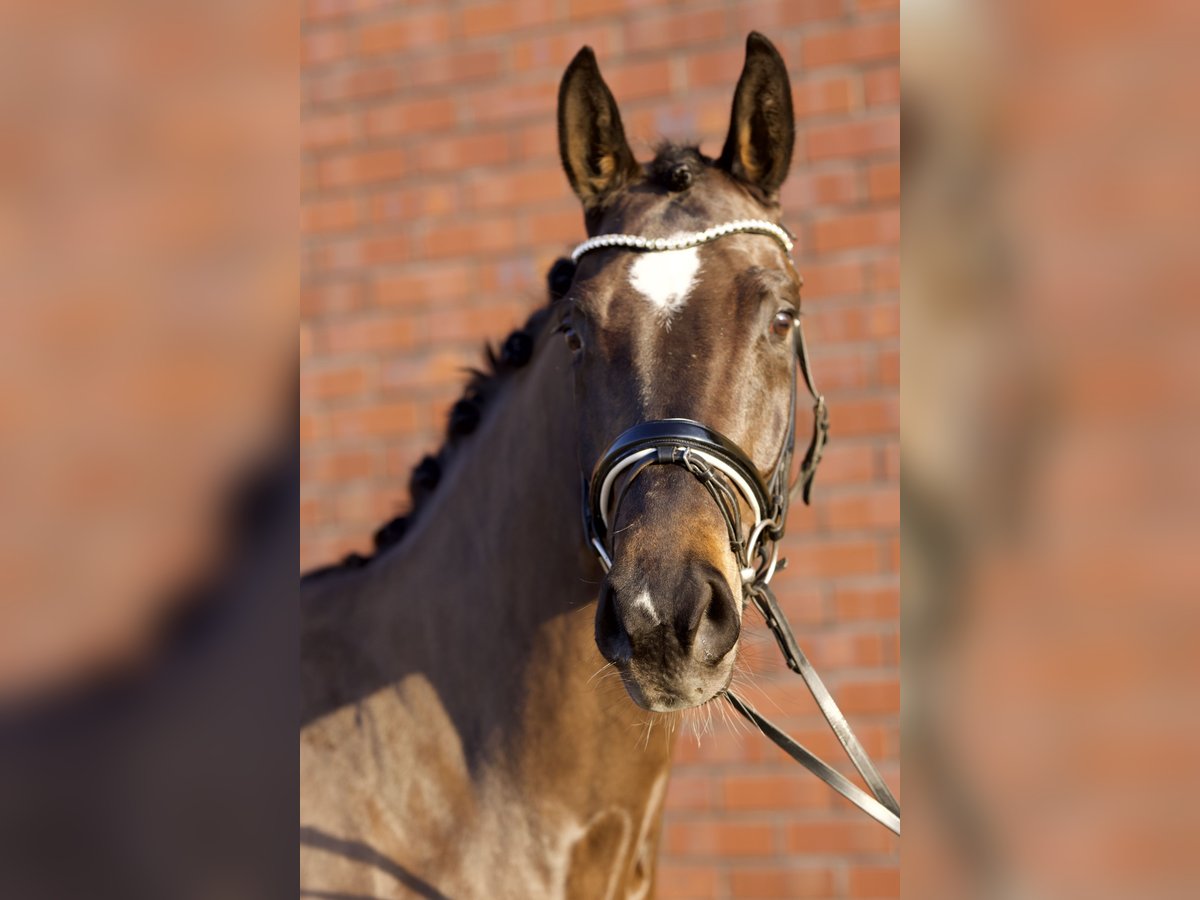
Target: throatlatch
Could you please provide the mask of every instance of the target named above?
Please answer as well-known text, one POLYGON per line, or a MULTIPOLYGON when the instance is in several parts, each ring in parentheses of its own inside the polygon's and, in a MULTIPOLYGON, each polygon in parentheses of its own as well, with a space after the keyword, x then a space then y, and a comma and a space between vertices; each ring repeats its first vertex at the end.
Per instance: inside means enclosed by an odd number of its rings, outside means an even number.
MULTIPOLYGON (((744 595, 756 605, 774 635, 790 669, 802 677, 836 736, 870 789, 868 794, 781 730, 732 691, 724 692, 732 705, 784 751, 877 821, 899 835, 900 829, 898 804, 798 643, 769 585, 781 564, 778 555, 790 502, 797 492, 808 505, 814 480, 828 437, 829 417, 825 400, 816 387, 801 324, 797 321, 794 337, 794 367, 786 435, 772 473, 765 479, 744 451, 732 440, 699 422, 678 417, 640 423, 621 434, 604 453, 589 478, 584 479, 582 509, 586 536, 606 572, 612 567, 612 525, 624 495, 640 474, 653 465, 679 465, 691 473, 714 499, 728 528, 730 544, 741 571, 744 595), (813 425, 809 445, 794 479, 789 479, 794 454, 797 383, 801 374, 813 402, 813 425), (748 529, 742 520, 742 500, 754 516, 748 529)), ((743 219, 667 240, 628 235, 598 235, 579 245, 571 255, 575 261, 590 251, 617 247, 642 252, 661 252, 691 247, 734 233, 761 233, 777 239, 791 260, 792 241, 777 223, 743 219)))

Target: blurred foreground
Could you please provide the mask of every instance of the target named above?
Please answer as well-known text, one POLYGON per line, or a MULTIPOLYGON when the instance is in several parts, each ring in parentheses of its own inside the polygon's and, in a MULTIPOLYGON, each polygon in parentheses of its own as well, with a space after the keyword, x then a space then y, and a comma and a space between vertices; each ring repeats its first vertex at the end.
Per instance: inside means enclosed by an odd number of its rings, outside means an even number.
POLYGON ((0 298, 0 897, 11 898, 287 897, 295 879, 295 654, 297 161, 296 12, 258 4, 40 4, 0 13, 0 298))
POLYGON ((903 10, 903 319, 902 384, 904 761, 906 775, 903 894, 914 897, 1193 897, 1200 891, 1200 810, 1198 689, 1200 621, 1200 479, 1194 468, 1200 434, 1196 229, 1196 6, 915 2, 903 10))

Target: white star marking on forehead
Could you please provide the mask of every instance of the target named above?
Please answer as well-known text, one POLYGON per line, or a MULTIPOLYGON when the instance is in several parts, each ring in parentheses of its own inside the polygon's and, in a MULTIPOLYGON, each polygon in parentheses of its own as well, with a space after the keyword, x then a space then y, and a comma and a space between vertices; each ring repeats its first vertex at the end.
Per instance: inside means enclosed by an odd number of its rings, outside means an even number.
POLYGON ((685 249, 637 254, 629 269, 629 284, 654 307, 661 321, 668 323, 671 317, 684 306, 700 270, 699 248, 693 247, 685 249))

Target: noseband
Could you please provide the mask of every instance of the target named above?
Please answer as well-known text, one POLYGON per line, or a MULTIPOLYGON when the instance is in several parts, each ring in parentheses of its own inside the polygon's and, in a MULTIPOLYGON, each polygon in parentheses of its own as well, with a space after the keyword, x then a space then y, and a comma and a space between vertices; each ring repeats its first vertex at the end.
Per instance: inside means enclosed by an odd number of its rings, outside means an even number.
MULTIPOLYGON (((714 500, 726 524, 732 550, 739 565, 744 595, 754 601, 776 638, 790 668, 801 675, 853 763, 871 788, 870 796, 777 727, 730 690, 725 692, 732 705, 796 760, 889 829, 899 834, 899 806, 799 646, 769 584, 776 571, 787 563, 777 556, 791 499, 798 491, 808 505, 812 484, 828 437, 829 419, 825 400, 815 386, 800 320, 794 328, 794 358, 787 428, 772 471, 765 478, 749 457, 734 441, 701 423, 679 417, 642 422, 623 432, 607 449, 582 487, 584 532, 606 573, 612 566, 613 546, 612 526, 625 493, 641 474, 653 465, 677 465, 692 473, 714 500), (802 375, 813 402, 813 429, 807 451, 794 479, 789 481, 795 446, 797 371, 802 375), (747 530, 742 518, 742 501, 754 517, 747 530)), ((594 236, 576 247, 571 256, 574 262, 595 249, 622 248, 644 253, 688 249, 737 232, 769 235, 782 245, 791 264, 792 241, 784 228, 764 220, 738 220, 667 239, 651 239, 635 235, 610 234, 594 236)))

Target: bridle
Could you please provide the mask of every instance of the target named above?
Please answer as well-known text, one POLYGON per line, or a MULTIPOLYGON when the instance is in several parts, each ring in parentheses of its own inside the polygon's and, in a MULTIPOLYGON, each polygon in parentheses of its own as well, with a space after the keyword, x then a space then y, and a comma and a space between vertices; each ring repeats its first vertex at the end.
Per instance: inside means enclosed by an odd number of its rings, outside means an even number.
MULTIPOLYGON (((812 485, 828 437, 829 419, 825 399, 816 388, 801 324, 798 319, 793 330, 794 360, 786 434, 771 473, 765 478, 747 455, 733 440, 697 421, 677 417, 639 423, 619 435, 600 457, 590 477, 583 478, 582 507, 585 536, 606 572, 612 567, 612 525, 625 493, 641 474, 653 465, 677 465, 690 472, 713 498, 726 524, 731 547, 741 571, 744 595, 753 601, 774 634, 790 669, 802 676, 827 721, 872 792, 868 794, 766 719, 732 691, 724 691, 729 702, 778 746, 862 810, 899 835, 899 806, 809 661, 800 648, 769 584, 776 572, 787 564, 778 557, 790 502, 797 493, 809 504, 812 485), (794 478, 790 478, 794 449, 798 370, 813 401, 813 429, 807 451, 794 478), (748 529, 742 519, 742 501, 754 517, 748 529)), ((733 233, 767 234, 781 244, 791 265, 793 242, 785 229, 766 220, 737 220, 664 240, 625 234, 599 234, 578 245, 572 253, 573 262, 596 249, 621 248, 641 252, 662 252, 694 247, 733 233)))

